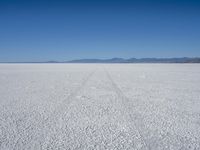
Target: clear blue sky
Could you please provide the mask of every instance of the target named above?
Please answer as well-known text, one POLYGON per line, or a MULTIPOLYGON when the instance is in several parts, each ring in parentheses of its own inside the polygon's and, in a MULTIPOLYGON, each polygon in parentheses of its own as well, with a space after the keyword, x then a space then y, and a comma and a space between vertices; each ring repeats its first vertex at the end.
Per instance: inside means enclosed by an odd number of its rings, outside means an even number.
POLYGON ((143 57, 200 57, 200 0, 140 0, 136 1, 120 0, 73 0, 74 1, 48 0, 0 0, 0 61, 37 61, 56 60, 60 61, 83 58, 102 58, 123 57, 125 58, 134 57, 138 58, 143 57))

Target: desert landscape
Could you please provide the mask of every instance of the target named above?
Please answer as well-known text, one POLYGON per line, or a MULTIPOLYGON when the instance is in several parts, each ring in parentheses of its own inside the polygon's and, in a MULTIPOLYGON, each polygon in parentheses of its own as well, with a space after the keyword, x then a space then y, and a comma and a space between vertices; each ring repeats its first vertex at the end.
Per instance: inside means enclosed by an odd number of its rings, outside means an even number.
POLYGON ((9 149, 19 150, 28 149, 86 149, 118 149, 157 150, 165 149, 168 150, 188 149, 195 150, 200 149, 200 64, 0 64, 0 149, 4 150, 9 149))

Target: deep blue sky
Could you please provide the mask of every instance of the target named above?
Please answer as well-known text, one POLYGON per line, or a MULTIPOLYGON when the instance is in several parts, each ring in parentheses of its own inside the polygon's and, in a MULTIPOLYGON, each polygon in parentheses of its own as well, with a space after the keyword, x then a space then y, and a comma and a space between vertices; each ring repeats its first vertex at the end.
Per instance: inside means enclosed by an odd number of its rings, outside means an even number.
POLYGON ((143 57, 180 57, 184 56, 191 57, 200 57, 200 0, 140 0, 136 1, 120 0, 81 0, 66 1, 56 0, 34 0, 36 1, 28 0, 24 1, 20 0, 0 0, 0 61, 35 61, 58 60, 60 61, 83 58, 102 58, 123 57, 125 58, 134 57, 138 58, 143 57))

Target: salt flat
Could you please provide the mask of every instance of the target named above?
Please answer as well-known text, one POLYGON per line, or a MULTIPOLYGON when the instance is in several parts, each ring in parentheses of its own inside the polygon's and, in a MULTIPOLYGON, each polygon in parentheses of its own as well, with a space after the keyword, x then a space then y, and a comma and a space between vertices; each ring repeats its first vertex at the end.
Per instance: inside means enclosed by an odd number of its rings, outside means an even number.
POLYGON ((0 64, 0 149, 19 150, 26 149, 81 149, 120 149, 157 150, 169 149, 176 150, 180 149, 185 150, 189 149, 194 150, 200 149, 200 64, 0 64))

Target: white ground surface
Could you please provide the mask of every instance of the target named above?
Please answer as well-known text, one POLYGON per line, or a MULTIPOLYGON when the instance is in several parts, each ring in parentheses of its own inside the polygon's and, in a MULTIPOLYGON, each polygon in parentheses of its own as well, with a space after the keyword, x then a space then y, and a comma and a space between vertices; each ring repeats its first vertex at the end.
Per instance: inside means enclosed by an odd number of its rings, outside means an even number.
POLYGON ((120 149, 157 150, 170 149, 175 150, 200 149, 200 65, 196 64, 0 64, 0 149, 6 150, 55 149, 81 149, 120 149))

